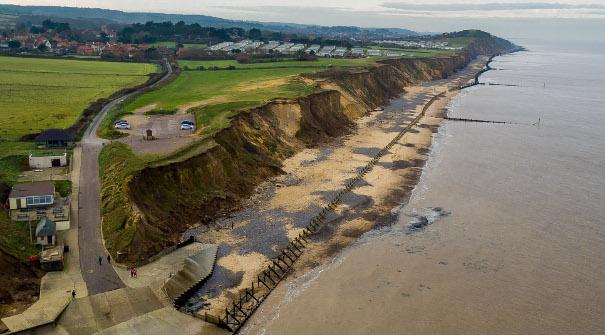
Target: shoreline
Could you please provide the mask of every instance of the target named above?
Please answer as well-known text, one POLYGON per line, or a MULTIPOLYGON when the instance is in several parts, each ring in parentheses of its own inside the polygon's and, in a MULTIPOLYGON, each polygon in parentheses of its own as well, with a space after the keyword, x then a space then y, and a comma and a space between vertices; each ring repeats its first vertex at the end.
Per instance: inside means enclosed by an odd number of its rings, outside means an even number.
MULTIPOLYGON (((458 89, 444 91, 445 96, 436 100, 427 110, 426 115, 419 120, 419 127, 428 125, 431 130, 428 142, 419 147, 417 143, 406 141, 402 145, 414 144, 417 148, 422 149, 422 161, 416 166, 418 170, 412 175, 408 175, 403 183, 399 185, 400 189, 392 189, 390 197, 377 208, 372 209, 371 203, 366 208, 371 215, 375 215, 374 219, 376 223, 370 228, 340 248, 331 250, 322 255, 303 255, 292 273, 286 277, 285 283, 281 284, 272 292, 272 296, 265 301, 237 333, 242 334, 264 334, 265 325, 273 320, 279 313, 280 308, 284 301, 296 297, 299 293, 291 292, 290 289, 301 283, 300 288, 310 284, 326 269, 331 265, 342 261, 341 254, 353 246, 367 233, 391 226, 396 223, 399 215, 396 210, 408 204, 419 182, 434 143, 433 138, 447 117, 446 106, 464 89, 459 87, 458 89)), ((353 216, 341 216, 339 224, 344 221, 357 219, 353 216)), ((493 69, 479 69, 479 75, 493 69)), ((486 61, 485 65, 489 64, 494 57, 490 57, 486 61)), ((474 60, 465 70, 472 66, 478 60, 474 60)))
POLYGON ((284 162, 284 174, 259 186, 256 193, 243 205, 243 209, 226 219, 219 221, 215 227, 189 230, 186 234, 195 233, 202 242, 222 241, 215 274, 191 301, 206 307, 196 311, 201 318, 206 313, 217 315, 256 277, 256 273, 270 263, 270 254, 302 231, 302 223, 307 222, 349 179, 354 177, 356 171, 399 132, 401 127, 420 113, 430 97, 442 91, 446 94, 444 98, 437 99, 419 121, 379 163, 363 178, 363 183, 343 199, 343 205, 330 216, 321 231, 311 237, 311 245, 294 266, 293 273, 295 277, 331 259, 333 255, 350 245, 365 232, 380 227, 390 225, 395 218, 392 212, 392 208, 406 202, 418 181, 431 146, 433 133, 436 132, 444 117, 443 110, 451 98, 457 94, 459 85, 472 76, 485 65, 484 56, 471 62, 467 67, 448 78, 406 88, 403 97, 393 99, 384 111, 374 112, 358 120, 356 132, 328 145, 303 151, 284 162), (274 221, 282 221, 270 225, 274 221))

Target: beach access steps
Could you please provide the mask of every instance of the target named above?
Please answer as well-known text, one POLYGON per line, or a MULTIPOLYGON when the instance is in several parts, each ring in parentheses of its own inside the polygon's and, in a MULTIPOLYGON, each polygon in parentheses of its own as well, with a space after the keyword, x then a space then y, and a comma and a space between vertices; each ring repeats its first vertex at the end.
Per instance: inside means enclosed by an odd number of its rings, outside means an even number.
POLYGON ((186 258, 184 261, 182 269, 164 283, 163 290, 172 301, 177 308, 182 307, 190 296, 209 278, 213 271, 217 256, 218 246, 213 244, 207 244, 198 252, 186 258))
POLYGON ((320 230, 328 215, 336 209, 341 202, 344 195, 352 191, 381 158, 386 155, 395 144, 424 117, 427 110, 438 99, 445 96, 445 91, 432 97, 425 105, 420 113, 383 148, 357 173, 356 177, 347 183, 345 188, 337 193, 335 197, 316 215, 296 238, 292 239, 288 245, 282 250, 279 256, 271 260, 271 264, 257 275, 256 280, 252 281, 250 286, 239 292, 239 296, 232 301, 224 311, 222 316, 211 315, 206 313, 201 317, 206 321, 215 324, 236 334, 240 329, 261 304, 293 268, 294 263, 302 254, 309 243, 309 238, 320 230))

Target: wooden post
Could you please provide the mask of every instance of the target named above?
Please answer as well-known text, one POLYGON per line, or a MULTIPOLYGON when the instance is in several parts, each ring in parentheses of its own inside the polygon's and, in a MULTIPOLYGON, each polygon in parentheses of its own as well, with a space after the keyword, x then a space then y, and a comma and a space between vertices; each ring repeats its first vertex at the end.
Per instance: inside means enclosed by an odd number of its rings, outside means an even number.
POLYGON ((272 290, 271 289, 264 281, 260 279, 260 275, 258 279, 259 281, 259 282, 263 284, 268 290, 272 290))
POLYGON ((269 279, 271 282, 274 287, 277 284, 272 278, 269 271, 267 274, 267 270, 263 270, 263 272, 265 275, 265 279, 269 279))

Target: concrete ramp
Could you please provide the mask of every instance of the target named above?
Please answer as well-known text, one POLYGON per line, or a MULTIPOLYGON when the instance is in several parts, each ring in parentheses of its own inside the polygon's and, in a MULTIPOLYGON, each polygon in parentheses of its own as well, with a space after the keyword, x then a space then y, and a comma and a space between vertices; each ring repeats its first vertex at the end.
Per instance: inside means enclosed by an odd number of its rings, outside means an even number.
POLYGON ((61 271, 59 272, 49 272, 42 278, 40 290, 40 299, 30 306, 30 307, 20 314, 2 319, 2 322, 8 327, 9 331, 15 333, 43 326, 54 322, 68 306, 72 300, 71 291, 74 287, 74 283, 66 272, 61 271))
POLYGON ((178 312, 172 307, 165 307, 165 308, 154 311, 108 328, 96 333, 100 335, 139 335, 143 334, 147 335, 154 334, 183 334, 192 335, 196 334, 211 335, 217 334, 225 335, 229 333, 211 324, 205 322, 197 318, 178 312))
POLYGON ((205 245, 202 250, 184 259, 183 268, 172 277, 165 282, 163 289, 169 298, 177 305, 181 305, 189 294, 200 286, 212 273, 216 259, 218 245, 205 245))
POLYGON ((78 334, 92 334, 142 315, 166 307, 148 286, 143 288, 124 288, 95 295, 74 300, 67 308, 57 321, 57 326, 63 329, 68 333, 73 335, 78 334))

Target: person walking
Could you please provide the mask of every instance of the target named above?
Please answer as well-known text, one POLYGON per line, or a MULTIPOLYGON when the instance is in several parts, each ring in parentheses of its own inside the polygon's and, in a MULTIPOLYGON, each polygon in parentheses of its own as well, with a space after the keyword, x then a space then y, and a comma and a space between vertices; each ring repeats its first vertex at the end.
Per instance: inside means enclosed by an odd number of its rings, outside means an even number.
POLYGON ((73 289, 71 293, 72 297, 72 301, 74 298, 75 300, 76 294, 75 288, 74 291, 73 289))
POLYGON ((137 278, 137 268, 135 267, 133 267, 134 274, 134 278, 137 278))
POLYGON ((102 265, 102 258, 100 255, 98 258, 99 265, 102 265))
POLYGON ((130 273, 132 279, 134 276, 134 266, 132 266, 130 270, 130 273))
POLYGON ((107 263, 110 264, 111 262, 111 256, 109 255, 107 255, 107 263))

